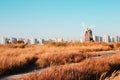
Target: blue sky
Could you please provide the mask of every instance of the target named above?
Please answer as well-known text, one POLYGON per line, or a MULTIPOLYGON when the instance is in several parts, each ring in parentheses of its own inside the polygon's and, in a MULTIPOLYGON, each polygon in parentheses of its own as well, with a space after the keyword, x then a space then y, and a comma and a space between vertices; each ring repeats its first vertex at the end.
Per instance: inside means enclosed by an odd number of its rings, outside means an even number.
POLYGON ((112 35, 119 35, 120 33, 120 0, 0 0, 0 36, 5 36, 9 37, 10 36, 28 38, 34 37, 38 38, 39 37, 47 39, 56 37, 60 38, 62 37, 66 39, 71 39, 76 40, 80 39, 84 31, 84 30, 81 25, 82 22, 87 23, 85 24, 89 25, 93 24, 97 27, 93 28, 93 34, 98 35, 105 35, 103 34, 112 35))

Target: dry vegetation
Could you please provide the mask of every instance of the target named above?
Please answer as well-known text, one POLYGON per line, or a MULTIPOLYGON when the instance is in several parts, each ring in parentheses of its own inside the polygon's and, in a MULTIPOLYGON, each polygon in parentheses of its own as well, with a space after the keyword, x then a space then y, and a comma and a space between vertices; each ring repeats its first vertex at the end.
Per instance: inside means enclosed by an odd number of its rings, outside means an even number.
POLYGON ((34 55, 26 52, 22 52, 24 51, 21 49, 6 49, 8 50, 1 49, 0 52, 1 50, 0 54, 1 52, 0 57, 0 65, 1 63, 0 68, 0 75, 4 75, 20 72, 22 70, 26 69, 30 66, 34 64, 37 59, 34 55))
POLYGON ((100 78, 100 80, 120 80, 120 71, 118 70, 119 71, 115 71, 110 75, 112 76, 106 77, 105 78, 106 74, 107 73, 102 74, 100 78))
POLYGON ((39 66, 41 68, 50 67, 48 66, 62 65, 71 63, 75 63, 80 62, 85 59, 93 56, 97 56, 94 54, 90 54, 76 53, 53 53, 49 54, 51 53, 47 53, 45 54, 41 54, 39 57, 39 58, 36 63, 38 67, 39 66))
MULTIPOLYGON (((65 64, 67 65, 56 66, 45 69, 39 72, 32 73, 27 76, 23 76, 22 79, 25 80, 99 80, 99 79, 101 75, 102 74, 106 72, 106 76, 104 77, 110 76, 115 70, 119 70, 120 69, 119 65, 120 67, 120 54, 116 54, 118 55, 114 55, 110 57, 107 57, 99 59, 87 59, 79 63, 65 64)), ((101 78, 101 80, 104 80, 104 78, 101 78)))
POLYGON ((51 43, 47 43, 44 45, 34 45, 16 44, 0 45, 0 76, 11 74, 27 70, 29 68, 32 66, 36 66, 40 68, 46 68, 46 67, 48 68, 44 70, 39 73, 37 73, 37 75, 43 75, 35 78, 36 75, 36 72, 35 75, 31 74, 34 76, 28 77, 27 76, 23 79, 28 80, 55 80, 83 80, 87 79, 87 80, 96 78, 97 75, 99 79, 100 74, 106 71, 110 71, 111 70, 111 66, 110 64, 114 65, 119 64, 119 57, 116 57, 115 60, 112 58, 107 58, 98 60, 90 59, 88 58, 95 56, 97 56, 97 54, 90 53, 88 52, 99 51, 103 51, 119 49, 120 47, 120 43, 109 44, 107 43, 98 43, 94 42, 90 43, 69 42, 65 42, 57 43, 53 42, 51 43), (38 78, 40 79, 35 79, 38 78))

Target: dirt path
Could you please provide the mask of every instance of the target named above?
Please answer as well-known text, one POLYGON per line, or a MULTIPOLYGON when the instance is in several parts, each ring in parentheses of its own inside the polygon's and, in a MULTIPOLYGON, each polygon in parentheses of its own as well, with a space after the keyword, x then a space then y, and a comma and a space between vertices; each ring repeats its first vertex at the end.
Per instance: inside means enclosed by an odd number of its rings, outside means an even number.
MULTIPOLYGON (((19 80, 21 76, 24 76, 30 73, 35 72, 41 71, 41 69, 36 69, 38 70, 35 69, 30 72, 17 74, 16 75, 12 75, 5 77, 1 78, 0 80, 19 80)), ((120 52, 119 50, 115 50, 117 51, 105 51, 93 52, 91 53, 96 53, 100 56, 92 57, 95 59, 106 57, 114 54, 119 54, 120 52)))
POLYGON ((30 73, 34 72, 38 72, 42 70, 40 69, 38 70, 34 70, 30 72, 17 74, 4 77, 0 79, 1 80, 20 80, 21 77, 29 74, 30 73))
POLYGON ((96 53, 100 56, 98 56, 92 57, 96 59, 98 58, 101 58, 113 55, 114 54, 119 54, 120 52, 119 50, 114 50, 116 51, 112 50, 114 51, 105 51, 93 52, 96 53))

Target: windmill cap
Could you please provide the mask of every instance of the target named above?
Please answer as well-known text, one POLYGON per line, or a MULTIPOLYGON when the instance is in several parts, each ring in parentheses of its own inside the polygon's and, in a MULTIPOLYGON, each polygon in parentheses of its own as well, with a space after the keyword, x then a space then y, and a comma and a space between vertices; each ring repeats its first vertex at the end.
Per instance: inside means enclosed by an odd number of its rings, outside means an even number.
POLYGON ((90 28, 86 28, 85 32, 86 31, 91 31, 91 29, 90 28))

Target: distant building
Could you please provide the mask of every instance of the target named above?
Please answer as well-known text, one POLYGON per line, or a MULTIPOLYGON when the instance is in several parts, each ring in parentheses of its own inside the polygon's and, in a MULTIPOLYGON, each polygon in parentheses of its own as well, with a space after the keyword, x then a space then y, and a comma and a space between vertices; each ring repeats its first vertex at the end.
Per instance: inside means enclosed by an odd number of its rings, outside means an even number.
POLYGON ((9 43, 15 43, 17 40, 17 38, 11 37, 10 36, 9 43))
POLYGON ((119 43, 120 41, 120 36, 119 38, 119 43))
POLYGON ((99 38, 99 42, 103 42, 103 37, 100 36, 99 38))
POLYGON ((25 39, 23 38, 18 38, 17 40, 23 41, 25 39))
POLYGON ((95 42, 103 42, 103 37, 99 36, 95 36, 94 34, 93 39, 95 42))
POLYGON ((110 37, 111 41, 111 42, 115 42, 115 40, 114 36, 112 36, 110 37))
POLYGON ((49 39, 48 42, 60 42, 64 41, 63 38, 51 38, 53 39, 49 39))
POLYGON ((118 36, 114 36, 114 38, 115 42, 119 42, 119 37, 118 36))
POLYGON ((94 41, 99 42, 99 36, 95 36, 94 34, 93 39, 94 41))
POLYGON ((57 42, 57 38, 52 38, 51 41, 53 42, 57 42))
POLYGON ((42 44, 46 41, 43 39, 39 38, 38 40, 38 44, 42 44))
POLYGON ((118 36, 111 36, 107 35, 101 36, 95 36, 94 34, 93 39, 94 41, 101 42, 108 42, 106 43, 111 42, 120 42, 120 37, 118 36))
POLYGON ((1 44, 8 44, 9 43, 9 39, 5 37, 2 37, 1 44))
POLYGON ((32 38, 31 40, 30 38, 30 44, 38 44, 38 42, 36 38, 32 38))
POLYGON ((30 44, 30 40, 29 39, 25 39, 23 40, 25 44, 30 44))
POLYGON ((22 38, 18 38, 18 39, 14 37, 6 38, 7 37, 2 37, 1 40, 1 44, 6 44, 11 43, 11 44, 15 43, 19 43, 22 42, 26 44, 44 44, 45 42, 45 40, 40 38, 36 39, 38 38, 26 39, 22 38))
POLYGON ((63 38, 59 38, 58 37, 57 42, 61 42, 65 40, 61 39, 63 38))
POLYGON ((111 36, 110 39, 111 37, 111 42, 120 42, 120 40, 119 36, 111 36))
POLYGON ((111 42, 110 36, 108 35, 104 35, 103 38, 103 42, 108 42, 106 43, 111 42))

